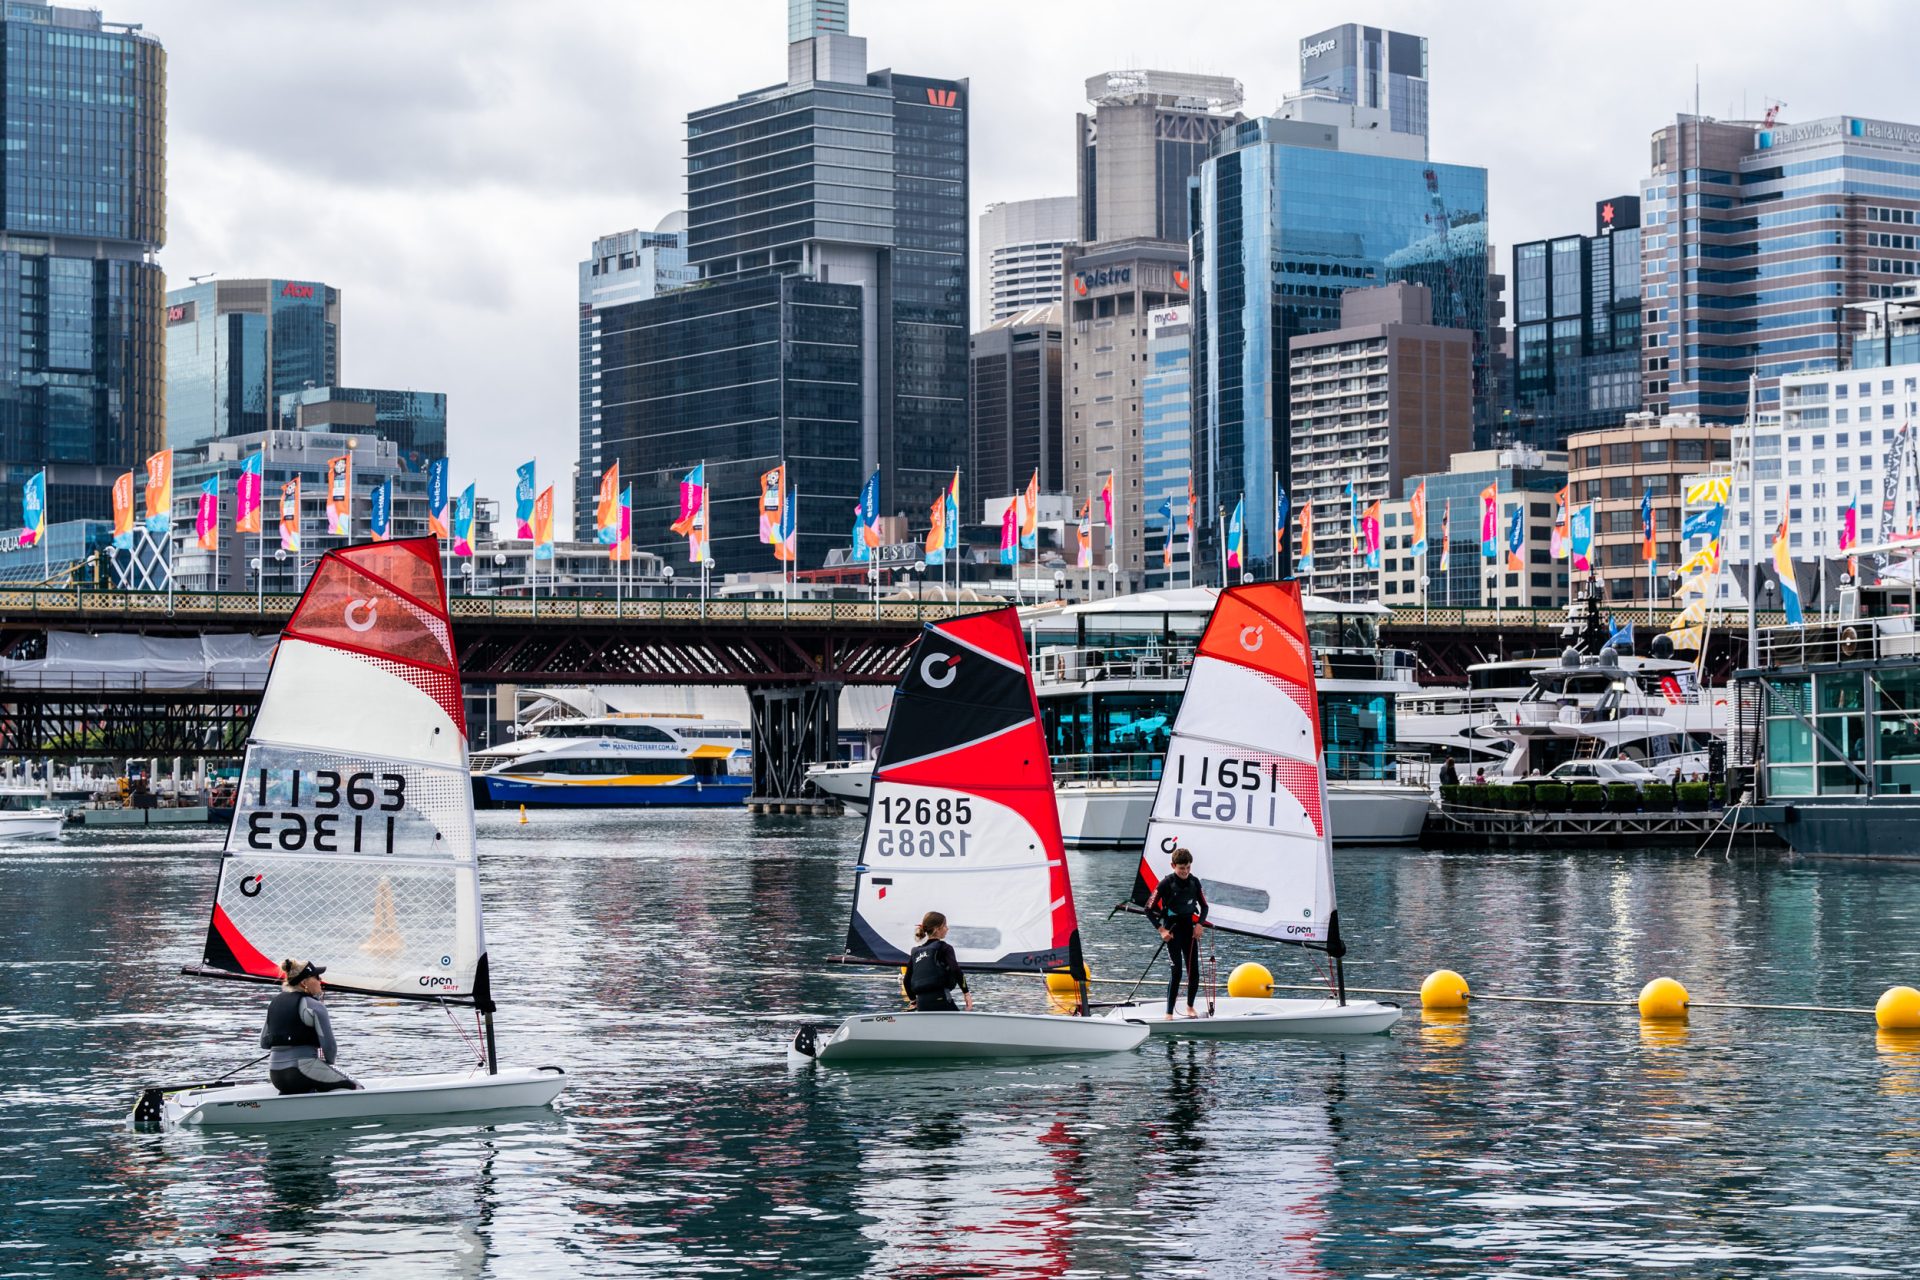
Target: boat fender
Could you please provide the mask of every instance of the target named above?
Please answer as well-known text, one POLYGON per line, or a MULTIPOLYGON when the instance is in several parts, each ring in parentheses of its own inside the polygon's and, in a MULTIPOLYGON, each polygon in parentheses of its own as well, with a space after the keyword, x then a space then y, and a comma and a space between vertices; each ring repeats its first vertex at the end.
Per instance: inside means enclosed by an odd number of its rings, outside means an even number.
POLYGON ((1858 649, 1860 637, 1856 627, 1850 625, 1841 627, 1838 640, 1838 649, 1842 658, 1852 658, 1858 649))

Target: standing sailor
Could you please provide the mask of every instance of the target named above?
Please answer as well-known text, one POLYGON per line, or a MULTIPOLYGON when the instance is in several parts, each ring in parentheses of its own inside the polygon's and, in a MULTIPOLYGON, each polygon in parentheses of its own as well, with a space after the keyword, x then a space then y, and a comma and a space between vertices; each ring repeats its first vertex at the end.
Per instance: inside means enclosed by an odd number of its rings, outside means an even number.
POLYGON ((1195 1004, 1200 978, 1198 931, 1207 925, 1208 905, 1201 882, 1192 872, 1192 853, 1184 847, 1173 849, 1170 856, 1171 872, 1161 880, 1145 907, 1146 913, 1167 946, 1171 963, 1171 973, 1166 1002, 1166 1018, 1172 1019, 1184 968, 1186 979, 1186 1017, 1198 1017, 1195 1004))
POLYGON ((283 992, 270 1003, 260 1039, 260 1047, 271 1051, 268 1075, 280 1094, 299 1094, 358 1088, 356 1082, 333 1065, 338 1053, 328 1013, 322 999, 324 966, 288 959, 281 963, 283 992))
POLYGON ((973 1009, 970 991, 953 947, 945 941, 948 930, 947 918, 939 911, 928 911, 915 932, 916 945, 910 953, 903 978, 905 993, 917 1011, 958 1011, 950 992, 956 987, 962 992, 967 1010, 973 1009))

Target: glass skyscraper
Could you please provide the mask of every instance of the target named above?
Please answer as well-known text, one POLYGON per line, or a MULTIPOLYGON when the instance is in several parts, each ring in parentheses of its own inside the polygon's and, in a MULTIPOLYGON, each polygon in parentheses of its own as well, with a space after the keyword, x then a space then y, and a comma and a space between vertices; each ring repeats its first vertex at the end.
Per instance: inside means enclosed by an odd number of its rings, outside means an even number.
POLYGON ((445 393, 409 390, 323 386, 281 395, 277 408, 277 426, 282 430, 328 430, 345 433, 358 433, 393 442, 398 463, 408 472, 423 473, 430 460, 447 457, 447 397, 445 393))
POLYGON ((164 277, 152 258, 165 240, 165 52, 159 43, 133 29, 107 30, 97 9, 55 8, 38 0, 7 0, 0 14, 0 112, 4 112, 4 147, 0 147, 0 526, 18 523, 21 486, 44 465, 48 467, 50 522, 107 515, 112 481, 163 445, 165 360, 161 331, 164 277))
POLYGON ((1638 197, 1620 196, 1596 204, 1596 233, 1518 244, 1513 251, 1515 350, 1513 405, 1500 426, 1505 443, 1520 443, 1543 449, 1561 449, 1572 432, 1617 424, 1640 407, 1641 259, 1638 197))
POLYGON ((171 448, 188 448, 213 440, 270 430, 277 426, 280 398, 316 387, 331 387, 340 380, 340 291, 319 282, 282 279, 247 279, 206 282, 166 294, 167 442, 171 448))
MULTIPOLYGON (((1400 281, 1424 283, 1432 295, 1434 325, 1468 329, 1474 336, 1473 367, 1476 399, 1489 376, 1487 179, 1485 169, 1341 149, 1347 130, 1309 122, 1267 118, 1245 122, 1219 138, 1199 180, 1194 255, 1195 286, 1194 469, 1199 512, 1201 577, 1216 565, 1222 519, 1244 494, 1247 512, 1273 511, 1273 477, 1289 477, 1289 339, 1339 326, 1345 290, 1400 281)), ((1256 558, 1250 571, 1268 577, 1275 567, 1256 558)))
POLYGON ((1188 584, 1191 569, 1185 532, 1188 501, 1187 485, 1192 472, 1192 443, 1190 393, 1190 307, 1182 304, 1147 313, 1146 370, 1141 380, 1142 418, 1142 502, 1144 509, 1147 551, 1144 581, 1148 591, 1188 584), (1161 515, 1163 504, 1170 513, 1170 519, 1161 515))

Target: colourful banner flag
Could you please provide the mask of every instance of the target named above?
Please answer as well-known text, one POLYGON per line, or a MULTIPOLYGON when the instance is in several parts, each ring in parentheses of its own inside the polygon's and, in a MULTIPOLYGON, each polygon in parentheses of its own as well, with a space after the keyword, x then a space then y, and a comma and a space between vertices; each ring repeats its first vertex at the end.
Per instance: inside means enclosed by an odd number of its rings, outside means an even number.
POLYGON ((1858 545, 1858 509, 1857 498, 1850 502, 1842 517, 1842 526, 1839 537, 1838 549, 1843 552, 1851 550, 1858 545))
POLYGON ((1480 492, 1481 512, 1481 541, 1483 558, 1490 561, 1498 557, 1498 535, 1497 492, 1496 485, 1490 484, 1480 492))
POLYGON ((693 563, 705 563, 707 547, 707 484, 704 463, 697 466, 684 477, 681 483, 679 518, 671 525, 672 532, 685 536, 688 540, 689 561, 693 563))
POLYGON ((116 550, 131 551, 134 539, 134 495, 135 473, 130 471, 117 478, 112 487, 113 525, 113 542, 116 550))
POLYGON ((1789 545, 1789 520, 1783 509, 1783 516, 1772 544, 1772 556, 1787 624, 1801 626, 1804 620, 1796 576, 1789 545))
POLYGON ((1362 542, 1360 524, 1360 510, 1357 492, 1353 483, 1347 483, 1345 489, 1349 511, 1349 555, 1357 556, 1361 554, 1362 542))
POLYGON ((1299 551, 1295 563, 1296 574, 1306 574, 1312 572, 1313 562, 1313 505, 1310 500, 1301 504, 1299 511, 1300 534, 1299 539, 1299 551))
POLYGON ((1236 504, 1229 521, 1227 532, 1227 568, 1232 569, 1243 569, 1245 562, 1245 539, 1243 521, 1244 495, 1236 504))
POLYGON ((149 532, 158 535, 165 535, 171 530, 173 497, 173 450, 165 450, 146 458, 147 481, 145 491, 145 525, 149 532))
POLYGON ((1550 537, 1550 557, 1556 561, 1568 558, 1570 553, 1570 535, 1569 531, 1570 515, 1569 505, 1570 487, 1564 485, 1556 494, 1555 514, 1550 537))
POLYGON ((279 521, 279 541, 281 550, 297 554, 301 548, 301 479, 297 476, 282 485, 280 498, 279 521))
POLYGON ((759 482, 758 525, 760 542, 770 545, 777 542, 786 501, 786 464, 782 464, 761 474, 759 482))
POLYGON ((1038 473, 1036 468, 1031 477, 1025 495, 1020 531, 1019 545, 1023 549, 1030 551, 1037 550, 1037 512, 1039 491, 1038 482, 1038 473))
POLYGON ((1710 541, 1716 541, 1720 538, 1727 509, 1724 504, 1716 504, 1686 517, 1680 534, 1685 540, 1702 535, 1710 541))
POLYGON ((776 559, 797 565, 798 546, 797 541, 797 490, 788 489, 785 494, 773 545, 776 559))
POLYGON ((534 560, 552 560, 554 556, 554 509, 555 495, 553 486, 549 485, 536 497, 533 515, 534 560))
POLYGON ((451 534, 450 507, 451 492, 450 485, 450 464, 448 459, 439 458, 430 460, 428 468, 428 513, 429 531, 437 538, 448 538, 451 534))
POLYGON ((1732 479, 1730 475, 1710 477, 1688 486, 1684 492, 1684 500, 1687 505, 1697 505, 1705 503, 1725 503, 1730 497, 1732 479))
POLYGON ((1424 563, 1428 547, 1426 513, 1426 490, 1424 477, 1418 483, 1409 501, 1409 510, 1413 551, 1417 570, 1424 571, 1424 563))
POLYGON ((1444 500, 1441 534, 1441 545, 1438 566, 1443 575, 1449 570, 1450 564, 1451 532, 1450 497, 1444 500))
POLYGON ((632 496, 631 485, 623 486, 619 499, 618 528, 618 539, 611 549, 611 559, 618 561, 630 561, 633 555, 632 534, 632 496))
POLYGON ((1506 569, 1510 572, 1520 572, 1524 567, 1524 561, 1521 553, 1524 543, 1524 525, 1525 503, 1517 500, 1511 507, 1507 535, 1506 569))
POLYGON ((944 532, 945 537, 944 548, 948 550, 958 550, 960 543, 960 471, 956 468, 945 497, 944 532))
POLYGON ((1570 519, 1570 550, 1573 571, 1586 572, 1593 568, 1591 557, 1594 520, 1594 505, 1589 502, 1574 510, 1570 519))
POLYGON ((203 483, 197 506, 195 528, 197 549, 212 552, 218 551, 219 543, 219 481, 216 475, 208 477, 203 483))
POLYGON ((1173 551, 1174 525, 1170 498, 1163 499, 1159 513, 1166 526, 1166 530, 1163 543, 1162 569, 1170 569, 1173 551))
POLYGON ((1186 526, 1187 540, 1187 552, 1189 557, 1190 575, 1196 548, 1196 499, 1192 476, 1190 470, 1187 488, 1186 526))
POLYGON ((600 543, 611 546, 619 540, 619 464, 617 460, 602 475, 596 506, 596 538, 600 543))
POLYGON ((351 537, 352 480, 352 459, 350 455, 328 458, 326 465, 325 511, 329 533, 334 536, 351 537))
POLYGON ((26 482, 22 491, 22 502, 23 516, 19 545, 24 548, 39 545, 46 533, 47 481, 44 467, 26 482))
POLYGON ((1284 557, 1290 507, 1289 499, 1284 489, 1276 484, 1275 513, 1274 533, 1275 537, 1275 560, 1274 571, 1278 573, 1280 560, 1284 557))
POLYGON ((1657 557, 1654 517, 1652 507, 1652 489, 1649 484, 1644 493, 1641 506, 1642 542, 1642 560, 1651 564, 1657 557))
POLYGON ((474 553, 472 541, 477 501, 475 484, 470 483, 459 496, 454 506, 451 531, 453 553, 457 556, 470 556, 474 553))
POLYGON ((929 566, 940 566, 945 564, 946 534, 946 512, 951 497, 945 490, 933 500, 930 509, 930 529, 924 547, 923 562, 929 566))
POLYGON ((1084 501, 1079 513, 1077 528, 1077 548, 1076 567, 1084 569, 1092 567, 1092 543, 1091 532, 1092 510, 1092 499, 1088 498, 1084 501))
POLYGON ((1105 477, 1101 491, 1101 496, 1103 516, 1103 523, 1111 528, 1114 522, 1113 517, 1113 478, 1110 474, 1105 477))
POLYGON ((878 524, 880 517, 880 473, 877 468, 869 477, 861 491, 857 509, 854 542, 855 548, 870 551, 880 546, 882 541, 878 524))
POLYGON ((236 519, 235 528, 236 533, 263 533, 264 467, 264 453, 259 452, 245 459, 235 482, 236 505, 235 510, 236 519))
POLYGON ((1013 565, 1017 562, 1019 547, 1019 508, 1022 500, 1017 494, 1008 504, 1003 515, 1001 536, 1000 561, 1003 565, 1013 565))
POLYGON ((536 497, 536 460, 531 460, 516 469, 516 537, 523 540, 531 540, 534 536, 533 520, 536 497))
POLYGON ((370 490, 370 536, 373 541, 387 541, 392 535, 392 478, 388 477, 370 490))
POLYGON ((1376 499, 1365 509, 1361 520, 1365 567, 1371 569, 1380 569, 1382 561, 1382 513, 1380 500, 1376 499))

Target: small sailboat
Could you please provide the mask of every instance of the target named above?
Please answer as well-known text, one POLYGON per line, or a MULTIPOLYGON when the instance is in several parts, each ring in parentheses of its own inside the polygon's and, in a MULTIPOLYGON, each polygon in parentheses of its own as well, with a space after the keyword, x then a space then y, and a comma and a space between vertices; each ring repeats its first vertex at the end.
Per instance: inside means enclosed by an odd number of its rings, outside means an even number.
POLYGON ((1325 1000, 1217 996, 1201 1017, 1166 1019, 1164 1002, 1132 1003, 1108 1011, 1106 1018, 1147 1026, 1156 1034, 1223 1036, 1290 1034, 1369 1034, 1387 1030, 1401 1015, 1396 1004, 1346 999, 1327 814, 1325 777, 1313 661, 1297 582, 1237 586, 1221 593, 1198 647, 1168 747, 1130 905, 1142 910, 1169 869, 1172 851, 1185 846, 1204 886, 1213 928, 1321 950, 1332 960, 1332 993, 1325 1000))
POLYGON ((1072 974, 1081 994, 1077 1015, 994 1012, 892 1012, 855 1015, 828 1031, 804 1026, 793 1040, 792 1054, 827 1064, 876 1059, 937 1059, 1106 1053, 1134 1049, 1147 1037, 1143 1026, 1088 1016, 1087 983, 1045 743, 1017 616, 1011 607, 925 627, 897 694, 874 774, 872 799, 855 872, 853 909, 842 961, 889 966, 904 965, 925 912, 938 909, 950 919, 947 939, 965 970, 1072 974))
POLYGON ((460 682, 435 539, 426 538, 347 547, 324 556, 283 633, 249 740, 200 964, 182 970, 192 976, 277 985, 281 957, 309 958, 326 966, 328 990, 475 1010, 483 1059, 471 1070, 361 1079, 359 1089, 285 1096, 263 1083, 156 1085, 142 1091, 131 1118, 145 1124, 220 1126, 434 1115, 548 1105, 564 1085, 559 1067, 498 1069, 460 682))

